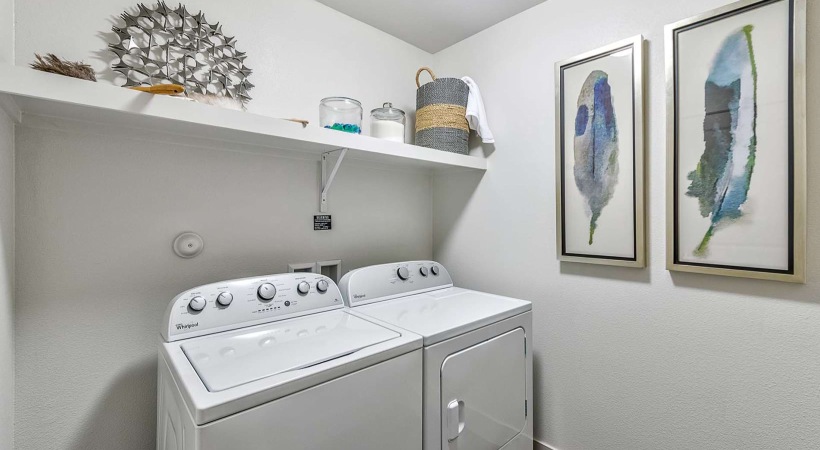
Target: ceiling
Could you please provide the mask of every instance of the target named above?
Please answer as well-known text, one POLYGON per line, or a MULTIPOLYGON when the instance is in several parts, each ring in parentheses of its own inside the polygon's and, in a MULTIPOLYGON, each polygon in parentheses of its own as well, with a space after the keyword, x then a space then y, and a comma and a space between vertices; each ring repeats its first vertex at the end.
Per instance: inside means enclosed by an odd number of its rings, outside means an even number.
POLYGON ((510 17, 545 1, 546 0, 318 0, 319 2, 347 15, 372 26, 431 53, 435 53, 510 17))

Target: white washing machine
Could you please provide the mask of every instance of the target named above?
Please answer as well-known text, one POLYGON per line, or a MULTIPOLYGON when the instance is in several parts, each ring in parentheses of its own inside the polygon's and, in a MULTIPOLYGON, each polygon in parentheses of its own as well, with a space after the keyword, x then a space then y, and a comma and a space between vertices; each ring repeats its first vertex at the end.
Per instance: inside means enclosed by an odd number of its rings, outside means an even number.
POLYGON ((345 308, 339 288, 329 278, 316 274, 294 273, 220 282, 187 290, 173 299, 166 312, 159 349, 158 412, 158 450, 259 450, 282 449, 341 450, 384 449, 421 450, 422 446, 422 339, 404 330, 353 315, 345 308))
POLYGON ((366 267, 349 272, 339 283, 347 305, 360 317, 376 319, 382 324, 393 325, 422 336, 424 341, 424 450, 533 450, 532 397, 532 317, 531 302, 454 287, 447 269, 433 261, 415 261, 366 267))

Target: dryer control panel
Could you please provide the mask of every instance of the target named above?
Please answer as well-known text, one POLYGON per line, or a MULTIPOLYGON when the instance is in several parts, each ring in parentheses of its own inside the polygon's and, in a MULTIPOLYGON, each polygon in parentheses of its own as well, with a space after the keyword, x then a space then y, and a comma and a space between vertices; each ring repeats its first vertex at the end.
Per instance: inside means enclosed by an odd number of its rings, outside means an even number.
POLYGON ((447 270, 439 263, 432 261, 410 261, 364 267, 347 273, 339 283, 346 305, 353 307, 404 296, 453 286, 452 280, 447 270))
POLYGON ((167 342, 276 321, 344 307, 342 295, 335 283, 328 277, 312 273, 289 273, 225 281, 201 286, 186 291, 176 296, 169 305, 163 322, 162 339, 167 342))

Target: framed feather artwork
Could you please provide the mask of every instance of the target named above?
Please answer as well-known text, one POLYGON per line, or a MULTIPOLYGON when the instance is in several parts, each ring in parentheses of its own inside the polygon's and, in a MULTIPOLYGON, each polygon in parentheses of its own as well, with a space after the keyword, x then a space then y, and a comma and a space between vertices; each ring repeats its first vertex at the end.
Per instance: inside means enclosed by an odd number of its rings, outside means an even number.
POLYGON ((555 64, 556 122, 556 177, 557 257, 562 261, 612 265, 639 268, 645 266, 645 247, 643 113, 643 37, 638 35, 555 64))
POLYGON ((667 268, 671 270, 794 282, 805 281, 806 159, 805 51, 806 47, 805 0, 745 0, 666 26, 667 110, 667 268))

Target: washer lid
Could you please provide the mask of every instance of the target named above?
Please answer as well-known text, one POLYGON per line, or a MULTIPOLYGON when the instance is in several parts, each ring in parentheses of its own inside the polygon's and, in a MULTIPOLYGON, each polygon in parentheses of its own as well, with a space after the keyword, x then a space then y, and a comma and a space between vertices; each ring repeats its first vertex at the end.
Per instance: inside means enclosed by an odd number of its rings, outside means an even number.
POLYGON ((531 310, 531 303, 527 301, 459 288, 452 287, 356 307, 354 311, 359 312, 423 336, 425 347, 441 341, 490 324, 531 310))
POLYGON ((399 333, 351 315, 344 311, 338 310, 190 340, 180 346, 209 392, 217 392, 285 372, 301 369, 353 353, 366 347, 399 337, 399 333))

